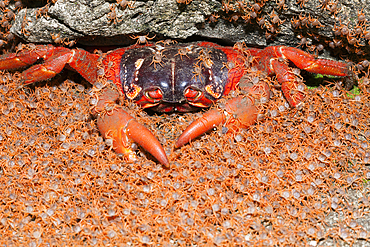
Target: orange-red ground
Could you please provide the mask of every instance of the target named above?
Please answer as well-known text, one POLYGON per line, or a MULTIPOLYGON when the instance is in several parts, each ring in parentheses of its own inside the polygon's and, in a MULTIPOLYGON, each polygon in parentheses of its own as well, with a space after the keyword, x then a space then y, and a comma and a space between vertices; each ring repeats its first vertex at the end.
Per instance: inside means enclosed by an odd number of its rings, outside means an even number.
POLYGON ((19 87, 16 74, 3 73, 1 77, 0 98, 0 243, 9 246, 76 246, 81 245, 130 246, 145 245, 181 246, 228 245, 232 244, 265 246, 282 245, 321 245, 364 243, 369 240, 368 211, 369 206, 367 185, 370 174, 368 167, 370 162, 369 77, 360 77, 358 95, 353 95, 329 85, 309 90, 304 107, 300 110, 288 109, 279 90, 273 89, 274 95, 266 107, 266 119, 246 130, 241 130, 233 135, 224 134, 222 128, 207 134, 178 150, 172 150, 175 141, 185 127, 201 113, 150 116, 131 104, 130 113, 153 132, 164 146, 171 161, 171 168, 167 170, 153 160, 148 153, 138 148, 138 162, 129 164, 106 145, 90 115, 90 87, 68 80, 60 82, 53 81, 38 84, 33 87, 19 87))

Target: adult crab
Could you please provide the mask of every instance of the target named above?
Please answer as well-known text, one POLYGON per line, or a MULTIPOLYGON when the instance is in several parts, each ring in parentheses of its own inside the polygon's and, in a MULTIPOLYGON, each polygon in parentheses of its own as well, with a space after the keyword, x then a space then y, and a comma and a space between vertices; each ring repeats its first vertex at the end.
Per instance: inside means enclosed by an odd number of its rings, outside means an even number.
POLYGON ((293 107, 300 105, 305 96, 305 87, 300 78, 289 65, 289 61, 299 68, 310 72, 347 78, 353 81, 353 74, 346 63, 324 59, 318 59, 300 49, 282 46, 271 46, 264 49, 249 49, 241 45, 232 47, 224 47, 208 42, 180 44, 168 41, 163 41, 113 50, 101 56, 79 49, 71 49, 49 45, 35 45, 16 53, 0 56, 0 70, 21 68, 32 64, 41 58, 45 62, 30 67, 22 73, 22 82, 27 84, 52 78, 65 67, 74 69, 91 83, 95 84, 102 79, 110 81, 112 86, 103 88, 94 106, 93 113, 97 115, 97 124, 102 135, 113 140, 113 147, 117 153, 123 153, 130 158, 135 157, 130 147, 130 141, 136 142, 155 157, 159 162, 167 166, 169 161, 161 145, 154 135, 132 117, 121 107, 115 103, 121 94, 144 108, 150 108, 159 112, 177 111, 182 112, 192 111, 200 107, 208 108, 225 95, 239 87, 244 93, 226 101, 223 107, 210 109, 188 127, 177 140, 175 147, 177 148, 218 125, 223 124, 229 126, 248 127, 257 120, 258 113, 257 104, 265 102, 270 98, 269 86, 262 80, 256 80, 254 84, 243 80, 250 64, 269 75, 275 74, 287 101, 293 107))

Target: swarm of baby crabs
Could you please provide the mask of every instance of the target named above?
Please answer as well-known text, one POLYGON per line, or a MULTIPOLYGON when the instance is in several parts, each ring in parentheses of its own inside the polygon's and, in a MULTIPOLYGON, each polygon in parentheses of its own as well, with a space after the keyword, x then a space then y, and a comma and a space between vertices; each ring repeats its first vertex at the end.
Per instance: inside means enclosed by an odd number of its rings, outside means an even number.
POLYGON ((136 142, 155 157, 161 164, 168 166, 169 162, 163 147, 157 139, 148 129, 138 122, 116 103, 120 95, 144 108, 149 108, 159 112, 186 112, 213 106, 215 102, 234 90, 239 89, 244 93, 226 101, 223 107, 213 108, 207 111, 184 131, 175 144, 176 149, 200 135, 217 126, 224 125, 228 128, 247 128, 258 120, 258 105, 267 102, 270 97, 270 89, 265 80, 245 81, 247 69, 251 66, 267 75, 275 75, 280 84, 283 94, 291 107, 297 107, 304 101, 306 88, 296 70, 290 67, 290 63, 300 69, 315 73, 347 78, 347 85, 352 86, 354 82, 353 74, 346 63, 327 59, 319 59, 299 49, 285 46, 271 46, 264 49, 248 48, 239 43, 233 47, 225 47, 209 42, 201 42, 180 44, 170 41, 138 45, 117 49, 104 54, 93 54, 81 49, 72 49, 47 45, 33 45, 16 53, 0 56, 0 70, 15 69, 31 65, 41 58, 43 63, 31 66, 22 73, 23 85, 52 78, 64 68, 72 68, 94 85, 98 85, 102 79, 111 85, 101 89, 95 102, 93 112, 97 117, 98 128, 104 137, 113 140, 113 147, 116 152, 125 154, 131 161, 136 156, 131 149, 131 141, 136 142))

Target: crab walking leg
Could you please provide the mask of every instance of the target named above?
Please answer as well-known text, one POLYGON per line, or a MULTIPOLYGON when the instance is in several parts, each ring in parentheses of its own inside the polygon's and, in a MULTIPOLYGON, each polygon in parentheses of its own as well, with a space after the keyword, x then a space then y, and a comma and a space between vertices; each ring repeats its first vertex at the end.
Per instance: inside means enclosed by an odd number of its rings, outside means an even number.
POLYGON ((64 67, 72 57, 74 55, 70 52, 66 51, 55 54, 51 57, 44 62, 45 63, 35 65, 26 70, 22 72, 22 78, 23 84, 28 84, 49 79, 54 77, 57 74, 61 72, 64 67))
POLYGON ((271 75, 275 74, 282 87, 283 94, 291 106, 294 107, 298 106, 305 98, 305 86, 299 84, 298 76, 294 74, 288 64, 289 61, 296 65, 300 69, 302 69, 312 73, 327 75, 340 77, 344 77, 347 81, 346 85, 349 87, 353 86, 354 82, 354 75, 347 64, 342 62, 325 59, 317 59, 312 55, 296 48, 283 46, 271 46, 261 50, 253 49, 250 50, 253 56, 257 57, 258 64, 255 64, 259 70, 267 72, 267 74, 271 75))
MULTIPOLYGON (((309 72, 319 74, 335 76, 342 77, 347 77, 348 80, 353 80, 353 75, 349 68, 348 64, 341 62, 332 60, 324 59, 317 59, 312 55, 296 48, 290 47, 281 46, 276 49, 280 54, 278 55, 294 63, 298 68, 303 69, 309 72)), ((304 93, 305 87, 300 88, 299 84, 296 79, 296 77, 291 71, 287 65, 283 63, 278 61, 278 58, 271 61, 272 68, 273 67, 278 80, 281 84, 284 95, 292 107, 296 107, 303 101, 304 97, 304 93)))
MULTIPOLYGON (((159 162, 167 167, 169 166, 169 162, 163 148, 157 139, 148 129, 138 122, 124 110, 116 104, 111 112, 106 112, 103 114, 98 114, 97 123, 100 133, 106 138, 113 139, 113 148, 118 153, 122 153, 132 161, 135 161, 135 155, 130 146, 131 141, 136 142, 155 157, 159 162)), ((95 113, 103 112, 103 109, 109 104, 114 104, 118 97, 118 92, 109 89, 105 89, 100 97, 97 105, 95 109, 95 113)))
POLYGON ((356 81, 356 77, 354 73, 350 69, 349 64, 343 62, 327 59, 317 59, 312 55, 296 48, 282 46, 279 50, 282 57, 289 60, 295 64, 298 68, 303 69, 309 72, 319 74, 340 77, 344 77, 345 81, 345 87, 348 91, 355 85, 356 81))
POLYGON ((51 45, 37 45, 31 49, 24 49, 16 53, 5 54, 0 57, 0 70, 21 68, 30 65, 34 63, 39 59, 44 58, 44 59, 62 51, 66 51, 70 49, 62 47, 55 47, 51 45))
POLYGON ((348 76, 350 72, 348 64, 342 62, 326 59, 317 59, 312 55, 301 50, 293 47, 280 46, 278 48, 280 52, 281 56, 293 62, 298 68, 303 69, 312 73, 345 77, 343 76, 348 76))
POLYGON ((306 87, 302 84, 300 85, 298 81, 297 80, 296 75, 292 72, 290 67, 286 64, 282 62, 278 61, 278 59, 273 59, 271 62, 271 66, 272 66, 275 72, 277 80, 281 85, 281 89, 285 97, 289 104, 293 107, 297 107, 303 101, 305 97, 305 93, 304 92, 306 87))
POLYGON ((22 72, 22 80, 24 84, 28 84, 49 79, 61 72, 64 67, 68 68, 72 68, 84 77, 88 81, 91 83, 95 83, 97 76, 97 64, 98 56, 96 55, 80 49, 73 49, 73 50, 63 47, 55 47, 51 45, 37 45, 30 49, 25 49, 17 53, 13 53, 0 56, 0 70, 11 69, 15 69, 31 65, 40 59, 44 59, 44 62, 40 64, 34 65, 22 72))

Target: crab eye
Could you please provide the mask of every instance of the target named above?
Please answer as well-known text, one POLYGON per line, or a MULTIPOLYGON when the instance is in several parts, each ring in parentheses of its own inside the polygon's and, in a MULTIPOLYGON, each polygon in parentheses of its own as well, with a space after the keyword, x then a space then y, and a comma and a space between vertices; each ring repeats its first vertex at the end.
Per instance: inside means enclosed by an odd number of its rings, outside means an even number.
POLYGON ((200 96, 201 98, 202 92, 193 88, 187 88, 186 90, 185 88, 184 94, 185 98, 189 101, 196 101, 200 96))
POLYGON ((146 94, 145 94, 148 99, 154 101, 152 102, 157 102, 161 100, 162 100, 163 96, 163 95, 162 91, 158 88, 154 90, 147 91, 146 94))

